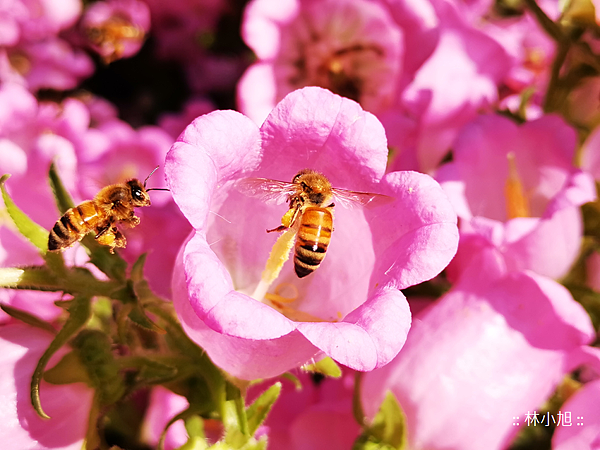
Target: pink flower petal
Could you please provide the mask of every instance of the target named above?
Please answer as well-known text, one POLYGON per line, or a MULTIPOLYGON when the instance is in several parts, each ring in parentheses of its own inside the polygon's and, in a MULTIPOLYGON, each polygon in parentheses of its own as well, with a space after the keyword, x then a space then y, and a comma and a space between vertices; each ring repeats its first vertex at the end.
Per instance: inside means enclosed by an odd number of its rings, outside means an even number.
POLYGON ((398 289, 433 277, 443 269, 457 249, 456 217, 439 185, 428 176, 415 173, 394 174, 381 181, 385 171, 387 150, 383 126, 370 114, 365 112, 354 102, 315 87, 293 92, 273 110, 257 134, 255 124, 233 112, 215 112, 197 119, 182 135, 168 154, 166 166, 167 181, 176 201, 197 231, 186 244, 176 267, 173 287, 178 312, 193 337, 222 368, 243 378, 275 375, 324 354, 356 370, 369 370, 387 363, 400 350, 411 322, 406 301, 398 289), (323 171, 335 187, 387 193, 391 205, 362 209, 346 209, 341 205, 335 209, 335 230, 325 260, 315 273, 301 280, 294 274, 292 261, 286 264, 268 295, 277 297, 278 288, 290 287, 293 298, 268 304, 250 297, 259 281, 271 248, 278 237, 264 230, 277 226, 287 208, 243 195, 232 185, 237 179, 255 175, 280 180, 290 180, 299 170, 307 167, 323 171), (284 357, 293 347, 298 352, 284 357))
POLYGON ((557 426, 552 439, 552 450, 586 449, 595 450, 600 449, 600 416, 598 413, 598 405, 600 401, 600 379, 586 384, 563 404, 560 410, 561 414, 569 413, 571 421, 569 426, 563 421, 563 426, 557 426))
MULTIPOLYGON (((43 381, 40 390, 42 406, 51 419, 47 420, 41 419, 33 409, 30 399, 30 383, 34 369, 43 352, 50 343, 52 336, 46 332, 20 324, 0 326, 0 341, 2 360, 0 366, 0 394, 3 399, 3 406, 0 410, 0 435, 4 436, 2 445, 6 448, 28 450, 62 449, 67 450, 79 450, 83 443, 88 423, 88 416, 92 401, 93 391, 81 383, 65 385, 51 385, 43 381)), ((55 357, 49 367, 59 358, 55 357)))
POLYGON ((568 365, 570 355, 591 339, 593 332, 589 318, 563 287, 549 279, 520 272, 495 281, 487 291, 480 286, 462 283, 463 289, 453 290, 414 321, 406 344, 394 361, 383 368, 365 375, 361 394, 366 412, 372 418, 389 388, 396 395, 407 417, 407 433, 410 448, 502 449, 507 445, 519 429, 513 425, 514 417, 524 418, 527 411, 534 411, 551 394, 566 372, 572 369, 568 365))

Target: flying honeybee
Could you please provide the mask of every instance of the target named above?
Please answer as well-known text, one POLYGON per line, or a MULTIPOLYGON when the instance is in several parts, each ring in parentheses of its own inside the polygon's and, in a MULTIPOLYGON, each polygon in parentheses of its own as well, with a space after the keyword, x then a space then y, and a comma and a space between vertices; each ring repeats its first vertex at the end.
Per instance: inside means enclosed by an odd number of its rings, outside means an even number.
POLYGON ((289 208, 281 220, 281 225, 266 232, 281 232, 290 229, 295 230, 296 234, 294 249, 294 262, 295 272, 298 277, 302 278, 314 272, 324 259, 330 242, 333 229, 333 216, 334 200, 346 207, 357 205, 365 206, 373 202, 377 203, 381 200, 392 200, 388 197, 380 194, 350 191, 343 189, 333 188, 328 179, 321 173, 308 169, 304 169, 294 176, 291 183, 263 178, 248 178, 240 180, 237 186, 239 190, 250 196, 257 197, 268 203, 280 203, 285 200, 289 203, 289 208))
POLYGON ((138 179, 132 179, 122 183, 106 186, 100 190, 93 200, 88 200, 66 211, 64 215, 56 222, 49 234, 48 245, 48 250, 56 252, 64 250, 83 238, 88 232, 95 232, 95 238, 98 243, 109 247, 110 252, 114 253, 114 247, 122 248, 126 247, 126 239, 116 226, 117 222, 132 227, 138 226, 140 220, 134 213, 134 208, 152 205, 147 192, 151 190, 168 190, 161 188, 154 188, 146 189, 146 182, 158 167, 141 183, 138 179))

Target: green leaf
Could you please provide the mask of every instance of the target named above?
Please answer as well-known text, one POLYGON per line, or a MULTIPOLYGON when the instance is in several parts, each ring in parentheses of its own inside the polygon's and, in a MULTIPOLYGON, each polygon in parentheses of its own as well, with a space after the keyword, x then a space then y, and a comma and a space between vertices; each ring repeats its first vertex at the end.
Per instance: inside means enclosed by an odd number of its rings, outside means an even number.
POLYGON ((377 449, 386 450, 405 450, 407 447, 406 424, 406 418, 401 407, 393 393, 388 392, 382 404, 371 425, 366 428, 361 435, 353 445, 353 450, 373 450, 377 449))
POLYGON ((33 407, 39 416, 46 419, 50 417, 42 409, 39 392, 41 380, 46 366, 52 356, 76 333, 85 325, 91 314, 91 299, 88 297, 75 297, 68 308, 69 316, 64 325, 55 337, 38 362, 32 377, 30 394, 33 407))
POLYGON ((114 282, 97 280, 87 269, 75 267, 68 270, 61 276, 44 266, 30 266, 32 267, 14 268, 0 268, 0 287, 16 289, 24 289, 46 291, 63 292, 75 295, 92 296, 97 295, 110 296, 115 290, 117 286, 114 282))
POLYGON ((0 178, 0 188, 5 205, 8 213, 20 233, 30 241, 42 254, 46 254, 48 245, 48 240, 49 232, 44 228, 33 221, 19 208, 15 204, 10 197, 6 189, 5 184, 10 175, 6 174, 0 178))
POLYGON ((55 198, 58 209, 62 215, 67 211, 75 206, 75 204, 72 198, 66 189, 59 176, 54 162, 52 162, 50 166, 49 173, 49 180, 51 188, 55 198))
POLYGON ((7 304, 0 304, 0 308, 6 313, 10 316, 31 326, 45 330, 53 334, 56 334, 56 329, 49 323, 32 314, 22 310, 13 307, 7 304))
POLYGON ((259 427, 263 423, 275 402, 280 395, 282 386, 280 382, 277 382, 270 387, 264 392, 247 408, 246 413, 248 424, 249 435, 253 437, 259 427))
POLYGON ((341 377, 342 373, 341 369, 333 359, 329 357, 325 357, 317 362, 307 365, 303 366, 303 369, 307 371, 321 374, 330 377, 337 378, 341 377))

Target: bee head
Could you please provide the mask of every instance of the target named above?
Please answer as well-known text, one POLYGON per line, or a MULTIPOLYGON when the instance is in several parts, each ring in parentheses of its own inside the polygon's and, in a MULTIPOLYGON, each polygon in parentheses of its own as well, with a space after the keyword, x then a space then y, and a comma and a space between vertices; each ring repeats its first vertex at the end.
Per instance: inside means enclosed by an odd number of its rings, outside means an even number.
POLYGON ((129 188, 131 193, 132 203, 134 207, 149 206, 151 203, 150 198, 146 190, 144 185, 140 181, 136 179, 132 179, 127 182, 129 188))
POLYGON ((308 198, 311 203, 317 205, 321 205, 329 201, 332 187, 328 179, 321 173, 308 169, 304 169, 297 174, 293 179, 292 182, 301 186, 303 192, 308 198))

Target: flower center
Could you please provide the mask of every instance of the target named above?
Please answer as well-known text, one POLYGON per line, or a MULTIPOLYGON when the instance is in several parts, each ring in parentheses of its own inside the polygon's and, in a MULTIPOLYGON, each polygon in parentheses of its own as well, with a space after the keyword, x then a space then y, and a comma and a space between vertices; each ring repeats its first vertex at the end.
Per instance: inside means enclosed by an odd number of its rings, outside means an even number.
POLYGON ((282 35, 282 48, 279 56, 275 63, 278 89, 283 94, 302 87, 311 85, 326 88, 340 95, 359 102, 367 110, 376 113, 387 108, 393 100, 396 88, 395 81, 400 71, 401 35, 395 24, 387 17, 387 13, 371 2, 358 1, 354 3, 338 3, 312 12, 308 7, 282 35), (346 20, 340 21, 343 16, 346 20))
POLYGON ((31 69, 31 62, 28 56, 24 52, 16 50, 16 51, 10 52, 8 57, 11 66, 15 71, 21 75, 25 76, 31 69))
POLYGON ((272 249, 263 272, 262 271, 261 279, 251 297, 259 301, 263 301, 271 284, 276 280, 283 266, 288 259, 294 243, 295 237, 297 233, 297 227, 288 229, 281 234, 275 243, 272 249))
POLYGON ((298 225, 284 231, 279 237, 273 246, 260 280, 251 297, 272 307, 291 320, 303 322, 324 322, 325 320, 302 311, 298 310, 289 304, 297 300, 299 296, 299 292, 296 286, 290 283, 281 283, 277 285, 272 293, 268 292, 269 288, 279 275, 283 266, 288 259, 294 246, 296 236, 298 232, 298 225))
POLYGON ((529 201, 525 193, 516 165, 515 156, 513 152, 509 152, 507 155, 508 165, 509 171, 505 186, 505 192, 507 216, 509 220, 518 217, 530 217, 531 215, 529 201))

